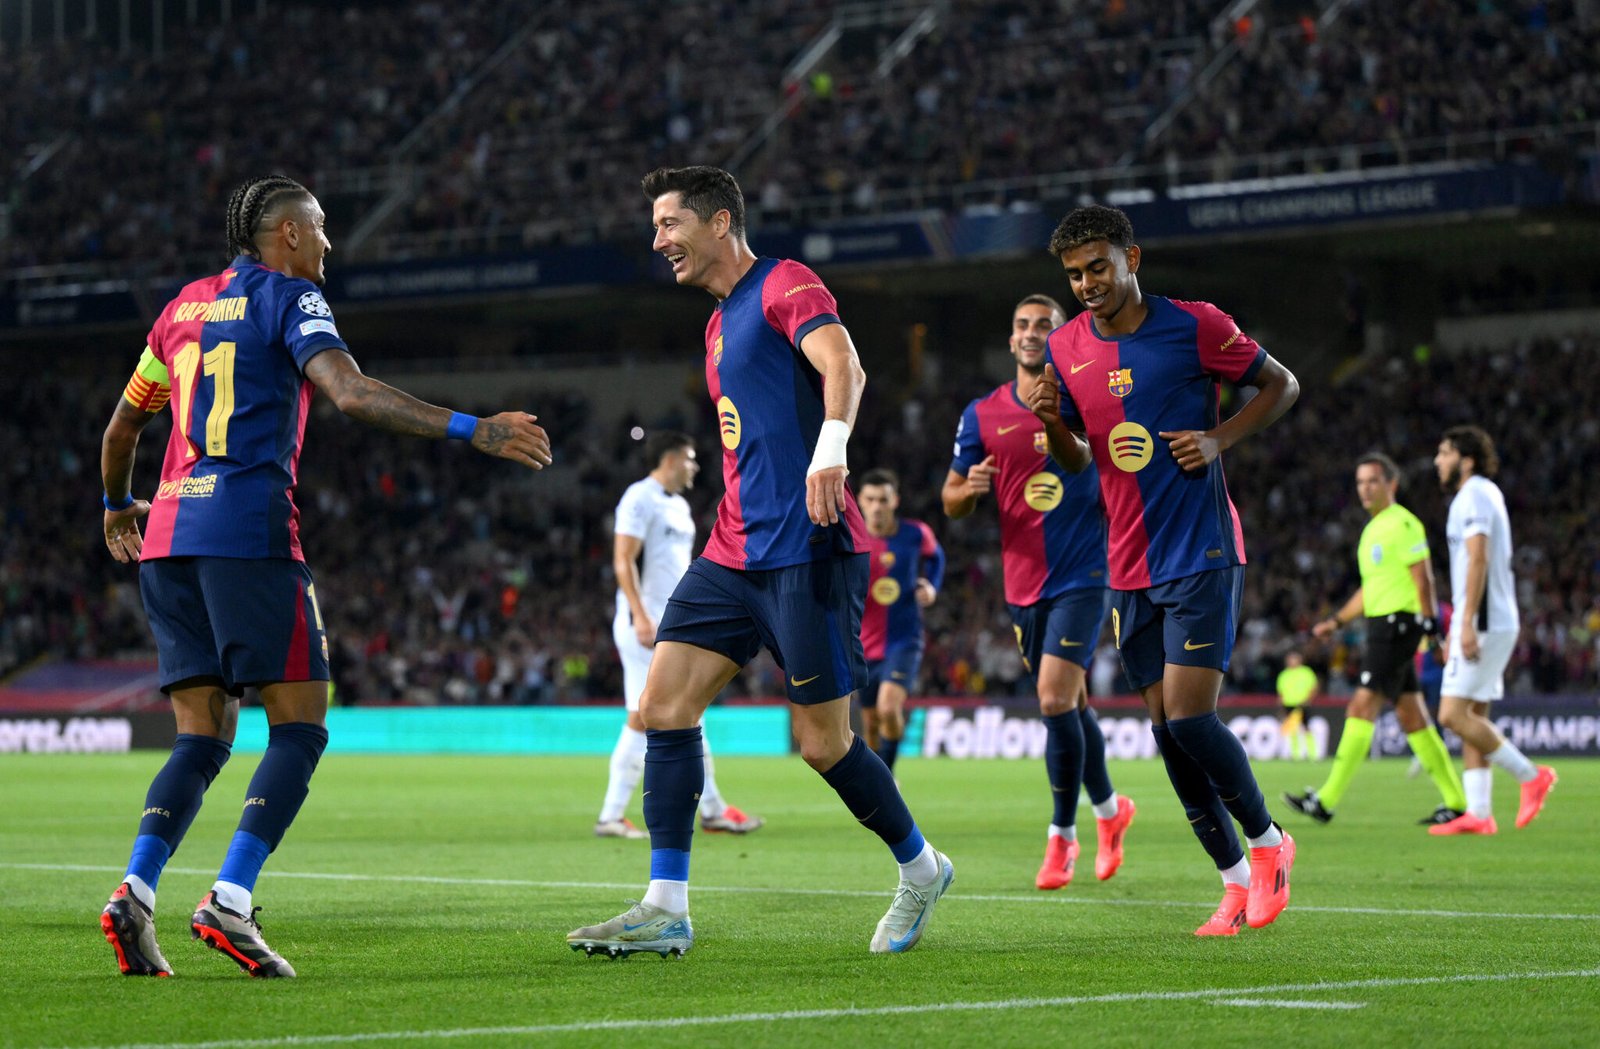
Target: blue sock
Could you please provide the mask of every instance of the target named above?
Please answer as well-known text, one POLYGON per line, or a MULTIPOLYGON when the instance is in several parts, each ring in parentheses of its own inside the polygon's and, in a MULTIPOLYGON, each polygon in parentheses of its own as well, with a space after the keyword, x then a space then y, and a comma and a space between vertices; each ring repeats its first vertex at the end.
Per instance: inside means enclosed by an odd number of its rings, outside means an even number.
POLYGON ((277 848, 308 794, 309 782, 328 740, 327 730, 322 726, 309 723, 288 723, 269 727, 268 747, 249 784, 244 810, 218 879, 252 889, 268 854, 277 848))
POLYGON ((1077 711, 1084 737, 1084 755, 1083 784, 1092 803, 1100 804, 1113 797, 1114 791, 1107 769, 1105 751, 1105 740, 1094 711, 1086 705, 1077 711))
POLYGON ((1063 828, 1074 827, 1085 763, 1084 738, 1080 720, 1076 712, 1072 711, 1065 714, 1045 716, 1043 720, 1047 731, 1045 750, 1045 766, 1052 791, 1053 807, 1052 825, 1063 828))
POLYGON ((704 748, 701 727, 694 726, 686 729, 664 730, 646 730, 647 746, 643 779, 643 811, 651 842, 651 879, 688 881, 689 857, 696 814, 705 779, 704 748))
POLYGON ((235 832, 221 868, 217 880, 232 883, 252 892, 264 864, 272 849, 267 842, 250 832, 240 830, 235 832))
POLYGON ((1199 716, 1167 720, 1167 726, 1173 737, 1210 779, 1218 796, 1248 837, 1259 837, 1271 827, 1272 821, 1242 745, 1237 737, 1212 712, 1199 716))
POLYGON ((898 863, 908 863, 921 853, 924 841, 886 765, 860 738, 856 737, 846 755, 820 775, 838 794, 849 810, 863 825, 881 838, 890 847, 898 863))
POLYGON ((877 753, 886 766, 892 771, 897 757, 900 741, 881 738, 877 753))
POLYGON ((228 759, 231 749, 229 742, 213 737, 186 733, 178 735, 168 760, 152 781, 145 800, 144 810, 126 873, 140 878, 153 890, 157 887, 162 869, 181 842, 201 806, 205 792, 228 759))
POLYGON ((1226 870, 1243 859, 1244 854, 1229 816, 1206 773, 1178 744, 1168 727, 1169 723, 1152 725, 1153 734, 1170 780, 1196 836, 1219 870, 1226 870))

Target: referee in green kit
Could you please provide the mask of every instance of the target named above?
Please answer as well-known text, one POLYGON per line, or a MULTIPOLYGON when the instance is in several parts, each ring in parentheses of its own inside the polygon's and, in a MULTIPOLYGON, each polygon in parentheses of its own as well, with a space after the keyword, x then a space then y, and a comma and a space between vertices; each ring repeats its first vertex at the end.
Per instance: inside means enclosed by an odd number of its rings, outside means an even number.
POLYGON ((1421 643, 1435 640, 1437 608, 1429 547, 1423 525, 1415 515, 1395 501, 1401 472, 1390 456, 1372 451, 1358 460, 1355 473, 1357 495, 1371 517, 1360 537, 1357 555, 1362 585, 1336 613, 1314 624, 1313 634, 1324 640, 1363 614, 1366 626, 1365 657, 1358 687, 1350 701, 1332 768, 1323 787, 1300 794, 1284 793, 1287 804, 1320 823, 1329 823, 1371 746, 1381 701, 1391 701, 1410 747, 1439 790, 1442 802, 1421 824, 1443 823, 1457 817, 1466 805, 1462 783, 1445 746, 1426 709, 1413 661, 1421 643))

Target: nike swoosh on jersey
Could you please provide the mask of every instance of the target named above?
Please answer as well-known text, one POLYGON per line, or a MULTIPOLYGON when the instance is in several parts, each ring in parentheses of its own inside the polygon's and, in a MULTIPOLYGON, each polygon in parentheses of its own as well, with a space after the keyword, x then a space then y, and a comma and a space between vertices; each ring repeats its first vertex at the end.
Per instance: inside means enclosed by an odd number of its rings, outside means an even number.
POLYGON ((790 683, 792 687, 801 687, 820 678, 820 674, 801 680, 797 680, 791 674, 790 683))
POLYGON ((1080 364, 1072 365, 1070 369, 1071 373, 1075 374, 1087 367, 1095 362, 1092 360, 1080 364))
POLYGON ((1079 641, 1075 641, 1064 638, 1060 640, 1060 645, 1063 647, 1081 647, 1084 643, 1079 641))
POLYGON ((1183 648, 1187 651, 1195 651, 1210 647, 1216 643, 1210 643, 1194 644, 1191 640, 1186 640, 1183 648))
POLYGON ((1004 435, 1020 427, 1023 424, 1015 424, 1009 427, 1005 426, 997 427, 996 431, 997 435, 1004 435))

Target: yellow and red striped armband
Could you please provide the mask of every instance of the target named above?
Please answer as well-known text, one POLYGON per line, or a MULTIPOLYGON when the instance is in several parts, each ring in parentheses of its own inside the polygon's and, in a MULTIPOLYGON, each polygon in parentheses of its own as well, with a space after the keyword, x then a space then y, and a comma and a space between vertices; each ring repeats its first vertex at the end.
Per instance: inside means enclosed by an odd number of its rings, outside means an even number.
POLYGON ((169 373, 165 365, 155 357, 151 349, 146 346, 137 366, 124 391, 124 398, 135 407, 152 414, 157 413, 166 405, 170 395, 169 373))

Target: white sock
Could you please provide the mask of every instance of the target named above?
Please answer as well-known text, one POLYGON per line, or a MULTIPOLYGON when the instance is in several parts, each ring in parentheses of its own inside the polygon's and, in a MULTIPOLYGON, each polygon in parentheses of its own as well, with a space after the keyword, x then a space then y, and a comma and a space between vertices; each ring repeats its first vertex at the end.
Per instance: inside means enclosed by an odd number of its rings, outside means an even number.
POLYGON ((1076 825, 1063 827, 1054 824, 1050 824, 1048 832, 1050 836, 1059 836, 1070 842, 1077 840, 1076 825))
POLYGON ((250 890, 233 883, 217 880, 212 887, 219 905, 243 917, 249 917, 252 910, 252 895, 250 890))
POLYGON ((723 814, 729 806, 721 796, 714 777, 714 766, 709 742, 703 739, 704 767, 704 782, 699 805, 699 815, 704 818, 714 818, 723 814))
POLYGON ((687 913, 688 908, 687 898, 688 888, 688 881, 651 879, 642 902, 657 907, 670 913, 679 914, 687 913))
POLYGON ((1492 814, 1492 770, 1488 768, 1473 768, 1464 770, 1462 774, 1463 785, 1467 800, 1469 813, 1480 818, 1489 818, 1492 814))
POLYGON ((131 894, 147 909, 153 914, 155 907, 156 891, 136 875, 128 874, 122 879, 129 887, 131 894))
POLYGON ((1103 802, 1092 804, 1092 809, 1097 819, 1112 819, 1118 814, 1118 795, 1114 793, 1103 802))
POLYGON ((610 775, 605 798, 598 822, 604 823, 621 819, 642 776, 647 740, 646 734, 624 724, 610 759, 610 775))
POLYGON ((1522 752, 1507 739, 1499 748, 1487 755, 1488 761, 1504 769, 1521 783, 1529 782, 1537 776, 1536 768, 1522 752))
POLYGON ((920 853, 911 861, 899 864, 902 880, 917 884, 922 884, 932 881, 939 873, 940 868, 931 845, 925 844, 920 853))
POLYGON ((1241 859, 1229 868, 1220 870, 1221 879, 1225 887, 1229 885, 1236 885, 1248 888, 1250 884, 1250 868, 1248 857, 1241 857, 1241 859))
POLYGON ((1282 832, 1276 824, 1269 824, 1267 830, 1257 837, 1247 837, 1250 848, 1265 847, 1274 847, 1282 843, 1283 837, 1282 832))

